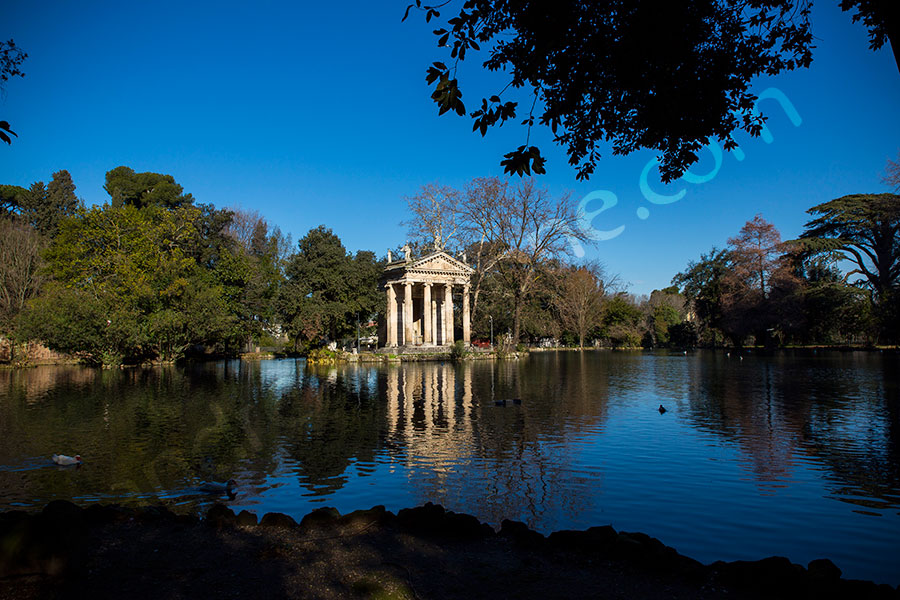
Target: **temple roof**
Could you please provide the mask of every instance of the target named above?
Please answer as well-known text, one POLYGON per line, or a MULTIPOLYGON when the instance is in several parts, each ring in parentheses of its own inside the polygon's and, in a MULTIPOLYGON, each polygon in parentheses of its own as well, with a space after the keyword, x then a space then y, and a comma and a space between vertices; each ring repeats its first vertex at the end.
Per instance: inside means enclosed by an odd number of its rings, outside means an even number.
POLYGON ((454 283, 467 283, 474 269, 460 260, 442 251, 438 251, 412 260, 391 261, 385 268, 385 277, 394 280, 434 281, 441 282, 450 279, 454 283))

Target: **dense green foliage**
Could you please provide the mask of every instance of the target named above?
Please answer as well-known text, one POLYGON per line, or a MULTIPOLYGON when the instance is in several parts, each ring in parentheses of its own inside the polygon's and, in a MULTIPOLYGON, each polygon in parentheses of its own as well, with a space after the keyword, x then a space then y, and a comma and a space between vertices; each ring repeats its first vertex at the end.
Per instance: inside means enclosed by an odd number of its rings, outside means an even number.
POLYGON ((193 200, 190 194, 184 195, 182 186, 176 183, 174 177, 150 172, 136 173, 128 167, 120 166, 106 173, 106 184, 104 188, 110 196, 113 207, 128 205, 140 208, 152 205, 156 205, 172 209, 192 204, 193 200))
POLYGON ((311 230, 298 243, 298 252, 289 259, 285 270, 286 280, 277 301, 278 310, 284 326, 298 349, 300 344, 314 343, 325 337, 335 340, 350 334, 358 318, 367 319, 382 308, 384 300, 376 285, 384 264, 376 260, 374 253, 360 250, 355 256, 349 254, 337 236, 323 225, 311 230))
POLYGON ((27 189, 18 186, 0 185, 0 216, 10 217, 15 215, 32 226, 35 230, 44 236, 53 237, 62 219, 75 213, 81 203, 75 194, 75 186, 68 171, 62 170, 53 174, 50 183, 46 185, 40 181, 34 183, 27 189))
POLYGON ((67 352, 83 352, 90 361, 106 363, 152 358, 167 360, 179 358, 194 344, 226 342, 229 337, 234 317, 227 312, 223 286, 208 272, 202 269, 190 252, 197 245, 199 208, 185 207, 172 211, 156 206, 140 209, 130 205, 105 206, 82 210, 77 217, 64 221, 45 256, 48 272, 56 284, 23 315, 23 335, 45 341, 52 347, 67 352), (85 346, 60 323, 70 320, 67 311, 77 307, 81 327, 86 327, 85 346))
POLYGON ((208 204, 197 204, 170 175, 136 172, 123 166, 106 173, 106 188, 112 202, 86 209, 76 198, 70 176, 64 171, 55 174, 49 187, 38 181, 28 189, 12 186, 0 187, 5 212, 0 219, 0 251, 5 261, 0 273, 0 332, 20 340, 38 339, 55 350, 76 355, 89 363, 109 365, 155 360, 171 361, 196 353, 232 354, 261 345, 284 345, 289 334, 297 347, 315 345, 348 333, 357 316, 368 322, 382 301, 376 285, 380 267, 371 251, 349 256, 337 237, 323 227, 312 231, 301 241, 298 254, 288 258, 290 241, 256 215, 218 209, 208 204), (318 322, 315 331, 301 324, 318 322))

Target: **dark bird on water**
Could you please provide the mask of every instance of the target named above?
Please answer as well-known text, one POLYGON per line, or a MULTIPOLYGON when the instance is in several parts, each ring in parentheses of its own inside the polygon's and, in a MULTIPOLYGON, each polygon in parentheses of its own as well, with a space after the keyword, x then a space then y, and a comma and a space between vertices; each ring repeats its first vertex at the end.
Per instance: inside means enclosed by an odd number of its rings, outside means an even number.
POLYGON ((663 405, 660 405, 658 409, 658 410, 660 414, 663 414, 668 411, 667 410, 663 405))
POLYGON ((197 490, 203 493, 213 495, 227 495, 230 499, 234 499, 236 496, 235 488, 237 487, 237 482, 233 479, 229 479, 226 483, 212 482, 205 482, 198 486, 197 490))
POLYGON ((505 399, 501 399, 503 400, 495 400, 494 402, 495 406, 506 406, 507 400, 505 399))
POLYGON ((520 398, 513 398, 512 401, 514 405, 521 405, 522 401, 520 398))

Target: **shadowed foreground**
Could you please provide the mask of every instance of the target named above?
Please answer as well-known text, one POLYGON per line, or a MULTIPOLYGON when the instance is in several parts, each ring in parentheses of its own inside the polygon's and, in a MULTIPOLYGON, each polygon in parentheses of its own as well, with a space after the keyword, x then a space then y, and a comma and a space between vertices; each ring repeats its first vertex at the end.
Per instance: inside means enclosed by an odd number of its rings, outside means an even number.
POLYGON ((269 512, 258 524, 256 516, 243 510, 238 516, 225 506, 215 505, 204 519, 174 514, 162 506, 135 510, 111 506, 91 506, 85 510, 65 501, 54 501, 40 513, 7 512, 0 515, 0 598, 296 598, 501 598, 520 597, 561 598, 763 598, 780 597, 855 598, 900 598, 900 593, 889 586, 842 579, 839 571, 829 560, 814 561, 806 568, 777 557, 754 562, 715 563, 706 567, 642 533, 619 533, 609 526, 580 531, 560 531, 545 537, 518 523, 505 521, 499 533, 471 516, 453 513, 431 504, 393 514, 380 507, 341 516, 333 509, 320 509, 308 515, 298 524, 288 516, 269 512))

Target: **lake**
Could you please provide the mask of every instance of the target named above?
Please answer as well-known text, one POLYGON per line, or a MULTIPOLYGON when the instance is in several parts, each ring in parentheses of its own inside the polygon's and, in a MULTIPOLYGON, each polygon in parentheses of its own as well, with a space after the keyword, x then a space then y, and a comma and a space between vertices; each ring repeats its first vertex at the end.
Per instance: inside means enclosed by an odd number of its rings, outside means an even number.
POLYGON ((754 559, 780 554, 802 564, 819 557, 830 558, 850 577, 898 585, 900 571, 900 356, 888 353, 787 351, 767 354, 584 351, 535 353, 521 360, 322 366, 307 365, 304 360, 234 361, 146 369, 104 370, 67 366, 0 371, 0 509, 36 509, 52 499, 129 504, 166 503, 181 511, 202 511, 216 500, 195 489, 204 481, 238 480, 237 497, 227 502, 235 511, 284 512, 298 519, 317 507, 334 506, 343 513, 380 504, 393 511, 431 501, 498 526, 504 518, 522 521, 542 532, 610 524, 619 530, 645 532, 700 561, 754 559), (80 454, 85 462, 81 468, 54 466, 48 457, 53 453, 80 454))

